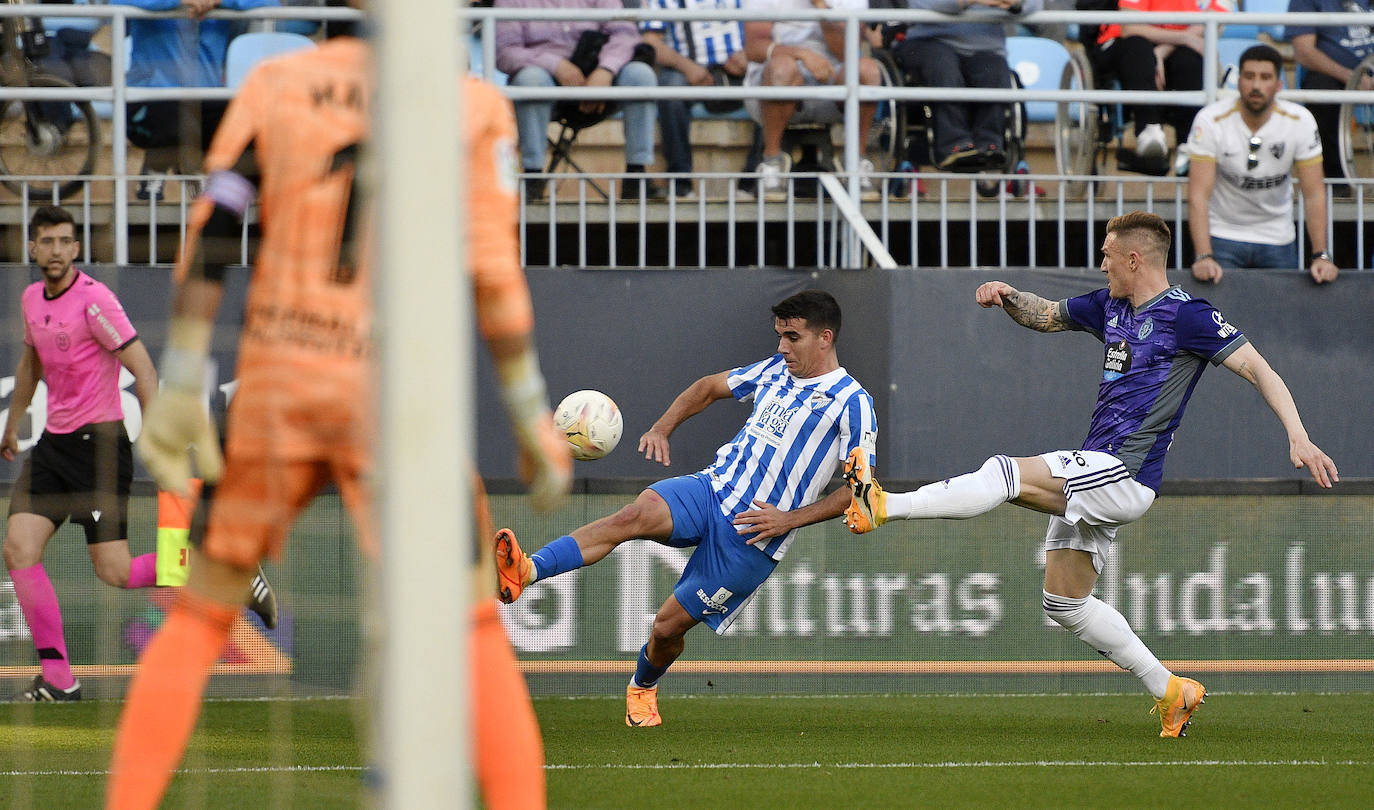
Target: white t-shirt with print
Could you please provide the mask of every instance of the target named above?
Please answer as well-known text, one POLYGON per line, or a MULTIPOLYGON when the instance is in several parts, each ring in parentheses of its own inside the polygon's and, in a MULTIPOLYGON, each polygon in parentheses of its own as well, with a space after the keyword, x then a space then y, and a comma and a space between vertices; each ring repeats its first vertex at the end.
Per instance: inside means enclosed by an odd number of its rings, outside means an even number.
POLYGON ((1240 99, 1227 99, 1204 107, 1197 115, 1188 142, 1193 160, 1213 160, 1216 164, 1216 181, 1209 205, 1209 232, 1213 237, 1256 244, 1287 245, 1296 239, 1293 203, 1293 166, 1321 161, 1321 142, 1315 121, 1306 107, 1277 98, 1270 116, 1257 132, 1252 132, 1242 117, 1240 99), (1258 138, 1252 150, 1251 137, 1258 138))

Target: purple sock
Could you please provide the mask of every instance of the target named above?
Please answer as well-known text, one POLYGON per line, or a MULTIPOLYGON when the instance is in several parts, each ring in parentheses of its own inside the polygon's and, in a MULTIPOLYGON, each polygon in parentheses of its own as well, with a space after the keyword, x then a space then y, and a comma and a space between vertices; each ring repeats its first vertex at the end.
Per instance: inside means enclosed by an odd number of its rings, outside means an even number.
POLYGON ((535 582, 582 567, 584 560, 579 546, 573 536, 565 535, 551 542, 531 555, 535 568, 535 582))
POLYGON ((156 553, 149 553, 132 558, 126 589, 134 589, 150 587, 156 585, 156 553))
POLYGON ((65 690, 71 687, 75 681, 68 662, 60 610, 55 591, 41 563, 28 568, 10 570, 9 575, 14 587, 16 597, 30 631, 40 662, 44 680, 54 687, 65 690))

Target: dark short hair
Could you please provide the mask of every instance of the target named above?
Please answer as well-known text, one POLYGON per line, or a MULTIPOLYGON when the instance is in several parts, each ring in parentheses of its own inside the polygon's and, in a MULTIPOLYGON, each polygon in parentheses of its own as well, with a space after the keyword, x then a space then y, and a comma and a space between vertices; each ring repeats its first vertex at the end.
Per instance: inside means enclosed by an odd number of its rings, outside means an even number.
POLYGON ((1282 58, 1278 51, 1269 45, 1257 44, 1245 50, 1239 60, 1238 67, 1243 68, 1244 63, 1248 61, 1267 61, 1273 64, 1276 76, 1283 76, 1282 58))
POLYGON ((797 318, 804 319, 809 327, 819 331, 829 328, 837 338, 841 325, 841 312, 839 304, 831 294, 822 290, 809 289, 790 296, 772 307, 772 312, 776 319, 787 320, 797 318))
POLYGON ((31 235, 36 234, 39 228, 49 227, 65 223, 72 225, 75 231, 75 222, 73 216, 64 208, 57 206, 44 206, 39 208, 33 213, 29 225, 29 231, 31 235))
POLYGON ((1107 225, 1107 233, 1123 233, 1130 237, 1135 237, 1143 239, 1150 244, 1156 254, 1156 259, 1160 261, 1166 260, 1171 242, 1171 232, 1166 221, 1154 213, 1137 210, 1111 218, 1107 225))

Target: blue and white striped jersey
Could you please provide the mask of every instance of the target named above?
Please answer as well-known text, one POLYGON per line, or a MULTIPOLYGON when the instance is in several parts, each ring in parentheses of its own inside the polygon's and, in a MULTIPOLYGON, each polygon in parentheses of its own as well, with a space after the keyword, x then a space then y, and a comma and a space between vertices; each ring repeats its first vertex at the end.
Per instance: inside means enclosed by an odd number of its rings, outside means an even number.
MULTIPOLYGON (((694 20, 689 23, 679 22, 650 21, 642 24, 641 31, 662 32, 667 45, 679 53, 706 67, 723 65, 734 52, 744 49, 744 36, 742 22, 730 20, 694 20)), ((650 9, 735 10, 741 6, 739 0, 647 0, 642 7, 650 9)))
MULTIPOLYGON (((719 449, 713 464, 701 472, 709 477, 727 518, 753 508, 753 500, 763 501, 787 512, 819 501, 838 466, 853 448, 862 446, 875 463, 877 427, 872 396, 842 368, 811 379, 798 379, 789 372, 780 353, 765 360, 736 369, 729 373, 727 383, 737 400, 753 402, 753 412, 734 439, 719 449)), ((775 560, 780 560, 796 534, 792 531, 759 547, 775 560)))

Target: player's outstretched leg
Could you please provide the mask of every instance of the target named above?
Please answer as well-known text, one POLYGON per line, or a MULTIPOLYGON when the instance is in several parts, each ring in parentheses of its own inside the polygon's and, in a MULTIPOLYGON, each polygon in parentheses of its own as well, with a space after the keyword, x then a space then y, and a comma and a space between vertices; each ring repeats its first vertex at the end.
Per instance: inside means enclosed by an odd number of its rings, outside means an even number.
POLYGON ((1157 701, 1151 712, 1159 714, 1162 725, 1161 737, 1179 737, 1186 736, 1186 731, 1191 722, 1192 715, 1198 706, 1205 702, 1206 688, 1196 680, 1171 675, 1165 695, 1157 701))
POLYGON ((849 454, 844 466, 844 478, 851 489, 851 502, 845 513, 845 523, 854 534, 866 533, 884 524, 887 519, 886 494, 878 482, 873 479, 872 470, 867 463, 867 454, 863 448, 854 448, 849 454))
POLYGON ((263 569, 259 566, 250 586, 250 593, 247 605, 252 612, 259 616, 267 629, 275 629, 278 622, 278 609, 277 602, 273 588, 266 578, 263 569))
POLYGON ((504 528, 497 532, 494 541, 497 572, 497 595, 501 602, 509 604, 514 602, 533 579, 533 565, 529 558, 523 553, 512 530, 504 528))

